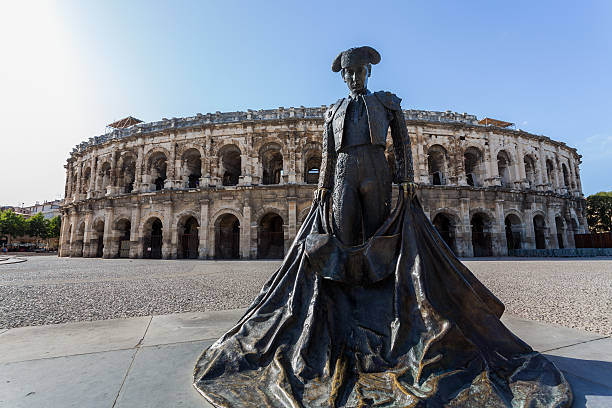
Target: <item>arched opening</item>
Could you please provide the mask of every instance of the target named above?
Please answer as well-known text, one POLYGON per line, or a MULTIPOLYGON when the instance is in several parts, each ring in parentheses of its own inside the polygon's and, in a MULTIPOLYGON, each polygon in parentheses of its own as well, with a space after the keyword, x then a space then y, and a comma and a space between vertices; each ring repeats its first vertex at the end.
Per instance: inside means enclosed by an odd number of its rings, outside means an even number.
POLYGON ((106 188, 110 185, 111 181, 111 168, 110 163, 104 162, 100 168, 98 175, 98 180, 99 184, 96 189, 104 194, 106 192, 106 188))
POLYGON ((546 237, 545 239, 546 226, 544 217, 541 215, 537 215, 533 217, 533 222, 535 237, 536 249, 546 249, 546 237))
POLYGON ((159 218, 154 217, 149 219, 145 225, 144 232, 144 252, 143 257, 153 259, 161 259, 162 255, 163 235, 163 224, 159 218))
POLYGON ((520 218, 514 214, 509 214, 505 219, 505 232, 507 244, 507 248, 510 252, 510 250, 521 249, 522 245, 522 224, 520 218))
POLYGON ((183 180, 187 188, 198 188, 201 175, 201 156, 199 150, 193 148, 189 148, 182 156, 182 168, 183 180))
POLYGON ((321 163, 321 156, 318 154, 313 154, 307 158, 305 165, 304 174, 304 181, 308 184, 317 184, 319 180, 319 176, 321 163))
POLYGON ((546 162, 547 179, 551 186, 555 187, 554 172, 554 165, 551 159, 547 159, 546 162))
POLYGON ((283 220, 278 214, 272 213, 267 213, 261 220, 258 227, 258 258, 263 259, 272 259, 283 258, 284 254, 284 243, 283 220))
POLYGON ((165 181, 167 177, 167 159, 164 153, 160 152, 155 152, 157 153, 152 154, 148 162, 148 168, 150 176, 152 181, 155 186, 156 191, 162 190, 164 187, 165 181))
POLYGON ((179 250, 178 257, 184 259, 198 259, 199 239, 199 224, 196 218, 191 215, 184 220, 179 222, 178 228, 179 236, 179 250))
POLYGON ((81 184, 81 190, 80 192, 85 195, 88 191, 91 177, 91 170, 88 166, 83 173, 81 184))
POLYGON ((237 217, 232 214, 224 214, 217 219, 215 226, 215 259, 238 259, 240 256, 239 252, 240 232, 240 223, 237 217))
POLYGON ((434 185, 446 185, 447 159, 447 152, 442 146, 438 145, 434 145, 429 148, 427 161, 428 163, 428 168, 430 183, 434 185))
POLYGON ((564 239, 565 231, 565 227, 563 219, 559 216, 557 216, 556 218, 555 216, 556 232, 558 244, 558 248, 562 249, 566 247, 564 239))
POLYGON ((565 188, 569 188, 570 186, 569 174, 568 169, 565 163, 562 164, 562 169, 564 186, 565 188))
POLYGON ((482 152, 478 149, 474 147, 469 147, 464 153, 464 167, 466 175, 466 181, 468 185, 477 187, 482 185, 484 178, 483 161, 483 157, 482 152))
POLYGON ((104 220, 98 220, 94 225, 94 230, 95 236, 93 242, 95 249, 95 257, 103 257, 104 239, 104 220))
POLYGON ((281 147, 275 143, 269 143, 260 150, 260 159, 262 164, 263 170, 262 185, 280 184, 283 173, 283 157, 281 153, 281 147))
POLYGON ((476 257, 492 256, 491 233, 491 228, 492 222, 486 214, 482 213, 475 213, 471 220, 472 242, 473 250, 475 258, 476 257))
POLYGON ((220 165, 219 167, 222 180, 222 185, 227 186, 233 186, 238 184, 241 173, 241 153, 239 148, 235 145, 226 145, 219 153, 220 161, 220 165))
POLYGON ((497 154, 497 160, 498 172, 501 182, 501 186, 510 186, 511 181, 512 181, 510 172, 510 168, 511 162, 509 154, 506 151, 502 150, 497 154))
POLYGON ((392 146, 388 146, 385 152, 386 157, 389 170, 390 174, 392 178, 392 182, 398 184, 397 166, 394 152, 392 146))
POLYGON ((83 255, 83 251, 84 247, 83 243, 84 239, 85 223, 81 222, 78 227, 77 232, 75 239, 74 249, 73 256, 80 257, 84 256, 83 255))
POLYGON ((119 185, 122 189, 124 193, 131 193, 134 188, 135 177, 136 171, 136 158, 131 154, 126 154, 122 159, 119 178, 119 185))
POLYGON ((131 224, 130 220, 124 218, 117 221, 116 225, 116 229, 118 237, 118 242, 117 257, 122 258, 129 258, 130 247, 131 224))
POLYGON ((524 163, 526 178, 530 188, 534 188, 536 185, 536 168, 535 161, 533 157, 529 155, 525 155, 524 158, 524 163))
POLYGON ((444 241, 453 252, 455 251, 455 225, 450 216, 446 214, 442 213, 438 213, 433 220, 433 224, 436 229, 444 241))

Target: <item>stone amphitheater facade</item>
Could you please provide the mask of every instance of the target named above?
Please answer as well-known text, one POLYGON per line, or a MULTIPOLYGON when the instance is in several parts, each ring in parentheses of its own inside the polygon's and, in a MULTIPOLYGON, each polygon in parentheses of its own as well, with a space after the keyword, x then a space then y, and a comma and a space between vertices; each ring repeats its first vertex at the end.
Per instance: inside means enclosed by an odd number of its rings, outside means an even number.
MULTIPOLYGON (((155 258, 245 259, 282 257, 295 236, 311 205, 321 159, 324 106, 317 108, 297 108, 208 114, 137 124, 89 139, 75 147, 67 160, 60 256, 155 258)), ((573 248, 575 233, 586 233, 585 205, 579 174, 580 154, 564 143, 520 130, 480 125, 475 116, 450 112, 406 110, 405 117, 412 144, 415 178, 424 209, 448 245, 460 256, 501 256, 509 253, 509 249, 573 248)), ((388 165, 394 168, 393 152, 388 148, 388 165)))

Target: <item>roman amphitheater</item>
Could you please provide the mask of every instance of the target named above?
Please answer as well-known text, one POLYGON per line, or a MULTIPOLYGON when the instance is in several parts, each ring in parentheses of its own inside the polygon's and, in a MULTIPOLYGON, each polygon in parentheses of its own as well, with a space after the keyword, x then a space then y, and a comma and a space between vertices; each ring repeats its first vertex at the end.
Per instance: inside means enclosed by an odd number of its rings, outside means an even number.
MULTIPOLYGON (((130 117, 109 125, 107 133, 79 144, 67 159, 60 256, 155 258, 245 259, 282 257, 296 234, 310 207, 319 172, 325 106, 318 108, 296 108, 210 114, 145 123, 130 117)), ((424 209, 444 239, 458 256, 500 256, 510 254, 516 249, 574 248, 574 233, 587 233, 579 170, 580 158, 575 149, 552 139, 511 128, 509 123, 459 113, 406 110, 405 117, 412 144, 415 177, 424 209)), ((395 168, 391 146, 387 149, 389 166, 395 168)))

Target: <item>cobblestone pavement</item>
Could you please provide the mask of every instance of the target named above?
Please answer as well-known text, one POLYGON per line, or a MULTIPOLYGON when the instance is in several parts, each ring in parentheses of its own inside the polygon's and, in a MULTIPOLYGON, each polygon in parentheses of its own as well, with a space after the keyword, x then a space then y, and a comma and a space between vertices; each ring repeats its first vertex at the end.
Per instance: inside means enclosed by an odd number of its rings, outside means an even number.
MULTIPOLYGON (((47 324, 84 320, 93 320, 246 307, 278 265, 280 261, 217 261, 119 260, 43 257, 28 257, 28 262, 0 266, 0 328, 47 324)), ((612 335, 612 259, 583 259, 471 260, 464 261, 482 282, 505 303, 507 312, 525 318, 612 335)))

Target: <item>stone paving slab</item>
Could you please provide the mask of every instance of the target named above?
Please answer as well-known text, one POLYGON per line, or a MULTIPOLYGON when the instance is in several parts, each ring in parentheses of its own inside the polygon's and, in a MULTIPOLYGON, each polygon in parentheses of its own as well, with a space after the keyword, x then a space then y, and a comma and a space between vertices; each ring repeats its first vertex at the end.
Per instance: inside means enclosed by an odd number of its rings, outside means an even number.
POLYGON ((15 408, 45 408, 66 407, 108 408, 112 407, 136 351, 133 349, 81 355, 4 364, 0 364, 0 407, 15 408))
POLYGON ((158 316, 154 316, 141 345, 147 346, 183 342, 206 339, 216 339, 220 337, 240 319, 247 309, 236 309, 234 310, 175 314, 158 316))
MULTIPOLYGON (((160 316, 9 329, 0 335, 0 406, 21 407, 68 407, 72 406, 141 407, 211 407, 191 386, 193 367, 202 351, 235 323, 244 314, 244 309, 219 312, 191 313, 160 316)), ((612 338, 562 327, 523 320, 512 316, 504 316, 503 321, 516 334, 552 360, 564 373, 573 388, 576 408, 612 407, 612 338)))
POLYGON ((33 326, 10 329, 0 335, 0 363, 23 361, 27 360, 65 356, 97 352, 135 348, 143 338, 152 317, 138 317, 140 318, 117 319, 87 322, 80 322, 41 326, 33 326))
POLYGON ((175 407, 186 408, 213 408, 196 390, 192 385, 194 365, 200 354, 214 342, 209 340, 158 346, 144 347, 139 350, 115 405, 116 408, 128 408, 136 407, 159 408, 175 407))

